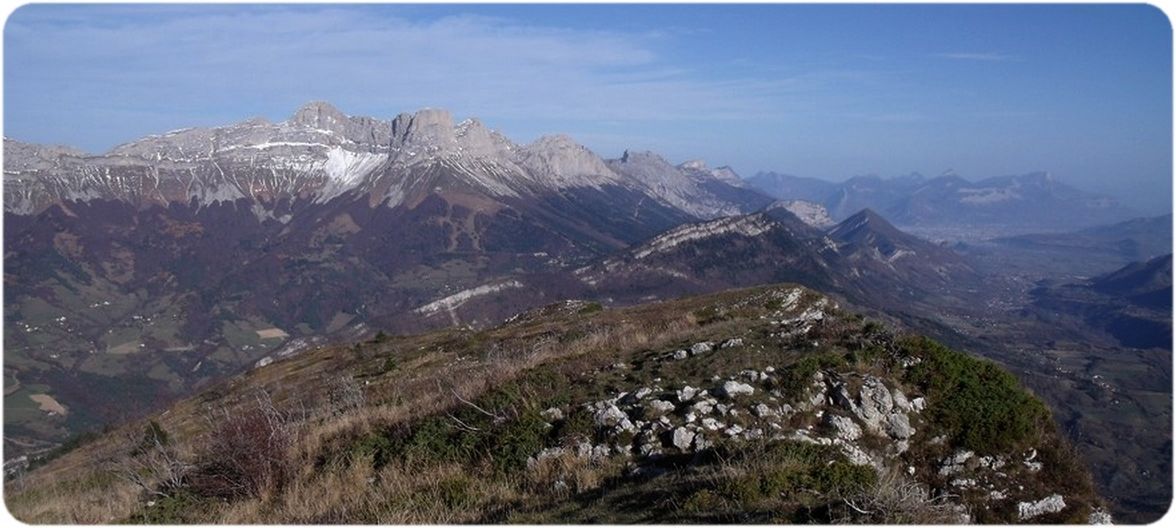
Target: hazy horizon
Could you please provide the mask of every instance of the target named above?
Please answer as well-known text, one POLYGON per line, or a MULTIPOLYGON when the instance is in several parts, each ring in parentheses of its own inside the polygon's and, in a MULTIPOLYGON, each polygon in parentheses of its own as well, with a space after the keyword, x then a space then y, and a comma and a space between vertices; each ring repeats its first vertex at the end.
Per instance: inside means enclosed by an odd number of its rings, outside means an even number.
POLYGON ((745 178, 763 170, 837 182, 868 173, 890 178, 917 172, 932 178, 950 169, 969 180, 1046 171, 1079 188, 1115 196, 1144 213, 1171 212, 1171 28, 1162 13, 1149 6, 799 6, 489 6, 481 5, 313 6, 108 6, 28 5, 12 13, 5 30, 5 136, 24 141, 70 145, 95 153, 143 136, 191 126, 220 126, 258 115, 279 122, 308 100, 327 100, 348 114, 387 118, 426 106, 448 108, 458 118, 477 117, 520 143, 551 133, 566 133, 604 157, 618 157, 625 149, 652 150, 675 162, 698 158, 732 167, 745 178))

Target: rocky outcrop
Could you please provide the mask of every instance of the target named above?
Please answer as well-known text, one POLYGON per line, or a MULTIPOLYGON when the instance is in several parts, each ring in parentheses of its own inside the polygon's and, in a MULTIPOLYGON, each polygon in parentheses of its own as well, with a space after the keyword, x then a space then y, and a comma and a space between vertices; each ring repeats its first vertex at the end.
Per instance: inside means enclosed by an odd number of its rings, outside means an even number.
POLYGON ((1048 513, 1055 513, 1063 510, 1066 506, 1064 499, 1061 495, 1054 494, 1034 502, 1021 502, 1017 504, 1018 517, 1022 520, 1027 520, 1048 513))

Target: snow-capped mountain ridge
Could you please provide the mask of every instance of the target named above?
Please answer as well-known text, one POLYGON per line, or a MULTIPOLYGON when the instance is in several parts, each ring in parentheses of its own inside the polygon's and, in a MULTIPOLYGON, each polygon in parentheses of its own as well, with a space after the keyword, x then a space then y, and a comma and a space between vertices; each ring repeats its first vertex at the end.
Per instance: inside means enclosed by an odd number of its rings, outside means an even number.
POLYGON ((744 197, 715 194, 739 178, 727 169, 706 169, 704 165, 674 166, 653 153, 625 153, 620 160, 605 160, 565 135, 546 136, 522 147, 473 117, 455 124, 449 111, 432 108, 401 114, 390 120, 348 115, 327 103, 318 101, 305 104, 281 123, 255 117, 229 126, 183 128, 122 144, 99 156, 61 147, 41 147, 5 138, 5 211, 32 215, 56 203, 100 199, 127 201, 140 206, 195 201, 199 206, 243 199, 265 205, 280 199, 326 202, 349 193, 391 207, 418 201, 418 197, 454 186, 495 199, 534 197, 576 189, 616 188, 641 195, 700 219, 747 212, 754 208, 738 202, 744 197))

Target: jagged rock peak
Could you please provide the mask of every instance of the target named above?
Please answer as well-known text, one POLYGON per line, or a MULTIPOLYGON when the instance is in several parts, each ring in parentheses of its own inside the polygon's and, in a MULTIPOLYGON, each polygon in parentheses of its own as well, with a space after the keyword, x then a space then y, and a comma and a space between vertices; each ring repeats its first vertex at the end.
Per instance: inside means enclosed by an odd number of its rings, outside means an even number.
POLYGON ((670 165, 669 162, 654 152, 647 150, 643 151, 625 150, 619 160, 623 163, 652 163, 670 165))
POLYGON ((454 125, 452 117, 448 111, 443 109, 426 108, 420 110, 413 114, 402 113, 393 120, 391 125, 393 141, 401 143, 429 143, 438 144, 454 139, 454 125))
POLYGON ((593 186, 619 181, 619 176, 606 166, 604 161, 587 148, 577 143, 569 136, 562 134, 542 136, 525 147, 520 154, 523 165, 538 173, 563 185, 582 185, 593 186))
POLYGON ((26 170, 32 170, 50 168, 61 163, 62 158, 79 158, 87 156, 88 154, 76 148, 62 145, 44 145, 27 143, 4 136, 3 145, 4 169, 6 173, 13 173, 26 170))
POLYGON ((389 137, 389 122, 362 116, 350 116, 342 112, 330 103, 323 101, 312 101, 301 106, 286 123, 299 127, 304 127, 334 133, 354 142, 369 145, 386 145, 389 137))
POLYGON ((584 148, 568 135, 562 134, 551 134, 542 136, 531 143, 527 148, 536 149, 574 148, 584 148))
POLYGON ((679 168, 686 169, 705 170, 708 168, 705 160, 699 159, 686 161, 679 165, 679 168))
POLYGON ((322 101, 312 101, 299 108, 289 120, 294 123, 326 130, 339 130, 347 126, 348 116, 329 103, 322 101))

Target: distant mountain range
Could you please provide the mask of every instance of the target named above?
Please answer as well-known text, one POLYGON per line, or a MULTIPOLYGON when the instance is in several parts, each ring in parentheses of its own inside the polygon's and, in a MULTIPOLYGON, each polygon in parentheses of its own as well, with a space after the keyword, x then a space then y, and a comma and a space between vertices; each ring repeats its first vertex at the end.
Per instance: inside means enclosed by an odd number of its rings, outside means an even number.
POLYGON ((1033 291, 1034 303, 1038 308, 1064 313, 1082 318, 1093 327, 1102 329, 1113 336, 1125 346, 1141 348, 1160 348, 1172 350, 1172 284, 1173 278, 1172 253, 1141 262, 1135 262, 1115 271, 1076 283, 1043 285, 1033 291))
POLYGON ((1111 198, 1082 191, 1059 181, 1049 173, 1040 172, 1016 176, 995 177, 973 182, 950 172, 929 179, 917 174, 887 179, 874 176, 859 176, 839 183, 769 172, 757 174, 747 181, 750 185, 778 199, 799 199, 822 204, 835 219, 843 219, 865 208, 874 209, 899 226, 961 226, 1031 227, 1039 229, 1068 228, 1095 225, 1124 220, 1139 215, 1111 198))
POLYGON ((139 412, 251 366, 339 340, 350 340, 380 330, 403 333, 450 325, 490 326, 523 309, 573 297, 623 304, 770 282, 797 281, 860 302, 899 306, 920 301, 946 285, 974 281, 974 273, 949 250, 901 233, 875 213, 863 212, 834 227, 819 204, 780 202, 748 187, 728 168, 692 161, 675 166, 652 152, 627 151, 617 159, 602 159, 566 136, 548 136, 521 146, 472 119, 455 124, 446 111, 430 109, 384 121, 347 115, 324 103, 310 103, 279 124, 257 119, 225 127, 184 129, 131 142, 101 155, 5 140, 5 336, 7 372, 27 387, 45 387, 69 411, 49 420, 34 409, 9 423, 10 434, 27 439, 52 438, 139 412))
MULTIPOLYGON (((1146 330, 1147 340, 1124 343, 1151 347, 1170 325, 1170 313, 1143 311, 1134 292, 1136 268, 1088 284, 1086 277, 1170 251, 1171 217, 1136 220, 1113 226, 945 246, 905 233, 915 226, 1030 226, 1046 231, 1128 214, 1117 204, 1036 175, 968 182, 956 176, 853 179, 841 184, 762 174, 746 183, 728 167, 713 168, 698 160, 675 164, 652 152, 631 150, 605 160, 565 135, 552 135, 522 146, 472 119, 456 123, 444 110, 428 109, 386 120, 348 115, 322 102, 307 104, 282 123, 256 119, 223 127, 183 129, 134 141, 97 156, 66 147, 4 141, 6 447, 14 454, 43 451, 70 434, 135 416, 248 369, 331 345, 388 333, 414 333, 442 327, 491 327, 527 309, 573 298, 620 306, 765 283, 798 282, 877 316, 951 338, 952 324, 973 324, 989 333, 995 318, 1027 312, 1025 294, 1037 284, 1036 315, 1096 307, 1092 321, 1128 321, 1106 332, 1146 330), (1081 269, 1056 270, 1069 260, 1082 263, 1081 269), (1043 271, 1059 281, 1038 283, 1043 271)), ((1023 334, 994 335, 1011 349, 1026 340, 1023 334)), ((1170 263, 1149 276, 1171 279, 1170 263)), ((1055 318, 1074 327, 1084 315, 1055 318)))

